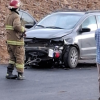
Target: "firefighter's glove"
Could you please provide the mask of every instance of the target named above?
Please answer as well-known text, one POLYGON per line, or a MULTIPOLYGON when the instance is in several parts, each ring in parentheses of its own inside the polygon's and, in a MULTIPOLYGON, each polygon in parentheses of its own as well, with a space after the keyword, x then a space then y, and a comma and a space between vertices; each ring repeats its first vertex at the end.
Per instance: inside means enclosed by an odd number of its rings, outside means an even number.
POLYGON ((21 37, 23 38, 27 37, 26 36, 25 32, 23 32, 21 37))
POLYGON ((27 37, 26 36, 25 32, 24 34, 23 32, 23 38, 27 37))
POLYGON ((25 30, 23 34, 24 39, 26 36, 26 27, 25 30))
POLYGON ((26 36, 25 32, 24 31, 20 37, 20 39, 23 38, 27 37, 26 36))

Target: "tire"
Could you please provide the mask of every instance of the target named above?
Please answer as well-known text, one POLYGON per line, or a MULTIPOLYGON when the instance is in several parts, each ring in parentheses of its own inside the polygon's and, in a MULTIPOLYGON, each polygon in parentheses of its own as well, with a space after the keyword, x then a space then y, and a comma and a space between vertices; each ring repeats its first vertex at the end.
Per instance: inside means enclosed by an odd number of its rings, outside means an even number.
POLYGON ((65 67, 74 68, 77 66, 78 62, 79 55, 78 50, 74 47, 70 47, 69 50, 66 51, 63 57, 63 59, 65 67))

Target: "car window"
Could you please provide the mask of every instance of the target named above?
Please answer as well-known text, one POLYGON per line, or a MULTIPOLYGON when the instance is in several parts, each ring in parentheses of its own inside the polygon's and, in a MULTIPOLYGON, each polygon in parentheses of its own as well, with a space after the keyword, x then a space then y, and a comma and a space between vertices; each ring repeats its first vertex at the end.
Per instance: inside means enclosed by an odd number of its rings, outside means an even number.
POLYGON ((19 13, 20 19, 21 17, 23 22, 21 23, 33 25, 36 23, 35 21, 29 14, 22 11, 19 11, 19 13))
POLYGON ((74 28, 74 27, 82 16, 83 15, 71 14, 54 14, 47 16, 41 20, 38 24, 39 25, 45 26, 46 27, 53 26, 62 28, 66 29, 70 29, 74 28))
POLYGON ((90 28, 91 31, 95 31, 97 29, 97 25, 95 16, 90 16, 92 17, 88 17, 84 22, 83 21, 82 28, 90 28))

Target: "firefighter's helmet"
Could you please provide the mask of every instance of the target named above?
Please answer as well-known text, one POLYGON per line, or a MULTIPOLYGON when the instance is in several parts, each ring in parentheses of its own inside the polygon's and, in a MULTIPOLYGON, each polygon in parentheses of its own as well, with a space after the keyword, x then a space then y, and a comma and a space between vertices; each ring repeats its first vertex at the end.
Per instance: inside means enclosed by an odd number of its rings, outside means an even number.
POLYGON ((10 10, 11 9, 15 8, 19 8, 20 6, 20 0, 11 0, 10 4, 9 5, 10 10))

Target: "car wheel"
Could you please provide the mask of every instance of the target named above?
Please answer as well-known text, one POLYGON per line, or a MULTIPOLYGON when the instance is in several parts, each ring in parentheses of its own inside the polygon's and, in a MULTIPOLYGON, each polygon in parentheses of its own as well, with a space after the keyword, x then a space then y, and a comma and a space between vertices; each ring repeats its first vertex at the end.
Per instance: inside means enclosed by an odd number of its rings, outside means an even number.
POLYGON ((66 52, 65 53, 63 57, 63 59, 65 67, 74 68, 77 66, 78 62, 79 55, 78 50, 74 47, 70 47, 68 51, 66 52))

